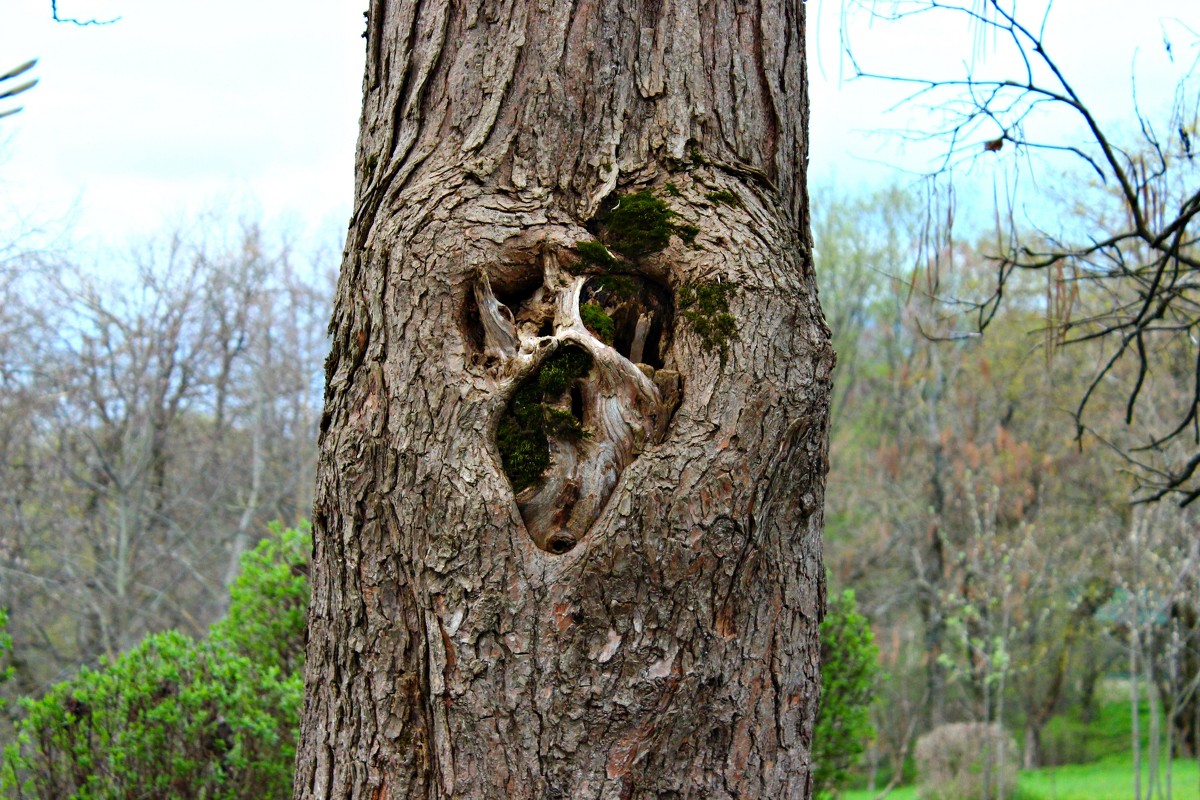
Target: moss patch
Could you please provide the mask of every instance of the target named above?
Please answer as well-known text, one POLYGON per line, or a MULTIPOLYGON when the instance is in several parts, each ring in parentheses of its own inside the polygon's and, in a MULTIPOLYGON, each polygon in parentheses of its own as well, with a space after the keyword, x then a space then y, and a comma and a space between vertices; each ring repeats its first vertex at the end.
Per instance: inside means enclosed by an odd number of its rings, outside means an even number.
POLYGON ((566 346, 558 349, 544 361, 537 375, 537 385, 544 399, 555 399, 564 393, 575 380, 587 374, 592 367, 592 359, 589 353, 577 347, 566 346))
POLYGON ((672 221, 676 215, 665 202, 647 190, 621 196, 615 205, 601 214, 599 221, 603 227, 606 241, 611 249, 630 258, 636 258, 662 250, 668 245, 670 237, 675 233, 675 226, 672 221))
POLYGON ((606 344, 612 345, 615 337, 615 324, 613 320, 598 303, 591 301, 580 306, 581 318, 586 327, 602 341, 606 344))
POLYGON ((688 224, 676 225, 676 232, 683 241, 690 246, 695 246, 695 241, 700 229, 696 226, 688 224))
MULTIPOLYGON (((688 244, 693 244, 700 229, 692 225, 676 223, 677 214, 649 189, 620 196, 612 206, 603 210, 597 219, 606 249, 598 242, 575 246, 585 261, 611 271, 619 270, 620 266, 612 257, 610 250, 632 260, 661 251, 666 248, 672 236, 678 236, 688 244)), ((670 182, 665 188, 668 195, 677 196, 681 193, 676 185, 670 182)))
POLYGON ((609 269, 619 266, 619 262, 613 257, 603 243, 594 240, 577 243, 575 248, 584 263, 594 265, 605 269, 609 269))
POLYGON ((706 199, 715 204, 723 204, 736 207, 743 207, 743 202, 739 197, 731 191, 727 190, 720 190, 706 194, 706 199))
POLYGON ((633 298, 638 295, 638 284, 633 278, 625 275, 617 275, 610 274, 597 276, 594 280, 597 287, 620 297, 633 298))
POLYGON ((535 484, 551 463, 547 432, 558 436, 581 437, 586 434, 579 420, 570 412, 550 405, 564 394, 574 382, 588 373, 593 365, 590 354, 576 347, 562 347, 546 359, 536 375, 527 380, 515 393, 497 427, 497 444, 504 470, 516 493, 535 484))
POLYGON ((686 284, 679 289, 678 307, 682 316, 699 337, 705 350, 721 352, 722 359, 727 351, 729 342, 737 337, 736 320, 729 311, 729 300, 736 292, 736 284, 729 282, 706 281, 694 284, 686 284))

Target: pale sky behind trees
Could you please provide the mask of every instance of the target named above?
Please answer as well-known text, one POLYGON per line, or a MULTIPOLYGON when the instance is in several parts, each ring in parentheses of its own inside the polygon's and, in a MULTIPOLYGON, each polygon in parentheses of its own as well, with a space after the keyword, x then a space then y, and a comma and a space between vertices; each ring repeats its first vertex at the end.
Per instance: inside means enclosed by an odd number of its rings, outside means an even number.
MULTIPOLYGON (((331 242, 340 240, 351 202, 354 148, 360 100, 364 0, 168 0, 60 0, 59 16, 120 20, 110 25, 81 27, 52 21, 49 0, 8 0, 0 9, 0 69, 38 57, 39 86, 18 98, 25 111, 0 121, 0 235, 36 228, 86 243, 118 246, 199 212, 216 209, 260 215, 270 223, 331 242)), ((1131 76, 1136 74, 1138 101, 1145 112, 1163 116, 1179 77, 1200 56, 1192 0, 1057 0, 1045 38, 1100 119, 1133 126, 1131 76), (1163 39, 1172 40, 1172 64, 1163 39)), ((839 35, 845 0, 812 0, 809 4, 811 104, 811 178, 815 185, 840 184, 854 189, 897 181, 896 164, 915 172, 926 168, 937 150, 874 132, 884 128, 929 127, 933 117, 918 107, 886 113, 904 93, 898 84, 849 79, 852 67, 840 55, 839 35)), ((911 75, 948 75, 971 57, 973 36, 959 17, 894 25, 868 22, 860 11, 849 29, 855 55, 864 70, 911 75)), ((1046 119, 1047 131, 1063 140, 1072 137, 1069 125, 1046 119)), ((972 171, 987 183, 997 158, 990 155, 972 171)), ((1023 8, 1043 5, 1043 0, 1020 0, 1023 8)), ((976 52, 994 52, 994 45, 986 41, 976 52)), ((994 55, 986 66, 1004 67, 994 55)))

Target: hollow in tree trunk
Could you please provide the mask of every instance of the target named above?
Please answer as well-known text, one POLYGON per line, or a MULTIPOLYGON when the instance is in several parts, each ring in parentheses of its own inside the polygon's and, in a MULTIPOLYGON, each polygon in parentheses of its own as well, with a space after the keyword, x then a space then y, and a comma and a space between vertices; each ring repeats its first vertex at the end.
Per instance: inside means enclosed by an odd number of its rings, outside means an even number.
POLYGON ((313 596, 296 798, 802 798, 810 795, 810 746, 818 688, 818 625, 824 598, 820 543, 832 350, 816 297, 808 232, 803 4, 623 0, 475 3, 374 0, 368 14, 365 96, 358 153, 356 200, 334 311, 314 518, 313 596))

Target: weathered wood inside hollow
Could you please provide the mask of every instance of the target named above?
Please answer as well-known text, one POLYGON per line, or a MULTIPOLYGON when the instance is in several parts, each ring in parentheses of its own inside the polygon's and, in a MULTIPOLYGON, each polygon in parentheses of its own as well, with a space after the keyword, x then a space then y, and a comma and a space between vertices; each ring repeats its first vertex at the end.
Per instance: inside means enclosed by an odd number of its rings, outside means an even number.
POLYGON ((550 464, 534 485, 522 489, 515 497, 528 534, 539 548, 560 555, 570 550, 580 541, 600 515, 624 469, 643 448, 658 441, 678 403, 677 394, 667 406, 656 385, 637 365, 591 333, 580 315, 581 295, 587 279, 559 269, 558 258, 548 251, 544 255, 544 283, 515 312, 496 300, 485 272, 474 290, 485 334, 485 354, 493 374, 515 387, 516 379, 536 377, 542 363, 565 345, 590 354, 591 371, 566 389, 554 411, 563 414, 578 413, 583 435, 547 432, 547 446, 551 454, 550 464), (570 390, 579 393, 579 409, 572 409, 570 390), (514 320, 524 321, 519 331, 514 320))
POLYGON ((818 685, 817 627, 824 601, 820 545, 832 351, 816 298, 807 227, 803 3, 513 0, 500 4, 371 0, 355 206, 333 314, 317 486, 305 703, 295 785, 296 798, 804 798, 811 792, 809 756, 818 685), (579 294, 606 270, 580 262, 577 245, 610 232, 588 227, 609 197, 650 190, 669 205, 679 229, 660 250, 622 258, 620 270, 658 286, 675 306, 683 289, 717 280, 738 287, 729 302, 737 333, 720 353, 706 346, 692 322, 678 314, 645 336, 642 367, 632 359, 638 317, 629 317, 627 352, 603 345, 579 318, 579 294), (496 446, 497 429, 515 392, 561 347, 581 347, 595 358, 590 372, 550 404, 579 413, 612 452, 599 458, 584 439, 546 471, 528 498, 515 496, 496 446), (582 475, 609 495, 576 500, 559 523, 544 520, 567 508, 547 486, 582 475), (743 204, 713 204, 707 194, 732 190, 743 204), (576 544, 566 553, 553 540, 565 530, 576 544), (622 465, 609 486, 600 464, 622 465))

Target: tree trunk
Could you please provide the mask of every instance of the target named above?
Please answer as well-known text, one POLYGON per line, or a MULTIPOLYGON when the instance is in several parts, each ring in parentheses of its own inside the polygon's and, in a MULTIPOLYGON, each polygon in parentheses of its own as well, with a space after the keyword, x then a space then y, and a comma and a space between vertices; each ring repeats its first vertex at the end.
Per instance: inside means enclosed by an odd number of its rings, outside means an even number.
POLYGON ((1043 764, 1041 733, 1043 725, 1038 721, 1027 720, 1024 729, 1024 740, 1022 770, 1034 770, 1040 768, 1043 764))
POLYGON ((333 317, 314 516, 313 596, 296 798, 644 798, 809 797, 809 753, 818 691, 818 625, 825 598, 820 549, 832 349, 816 298, 808 231, 803 5, 789 0, 752 5, 666 0, 473 4, 374 0, 368 13, 365 99, 358 153, 356 202, 333 317))

